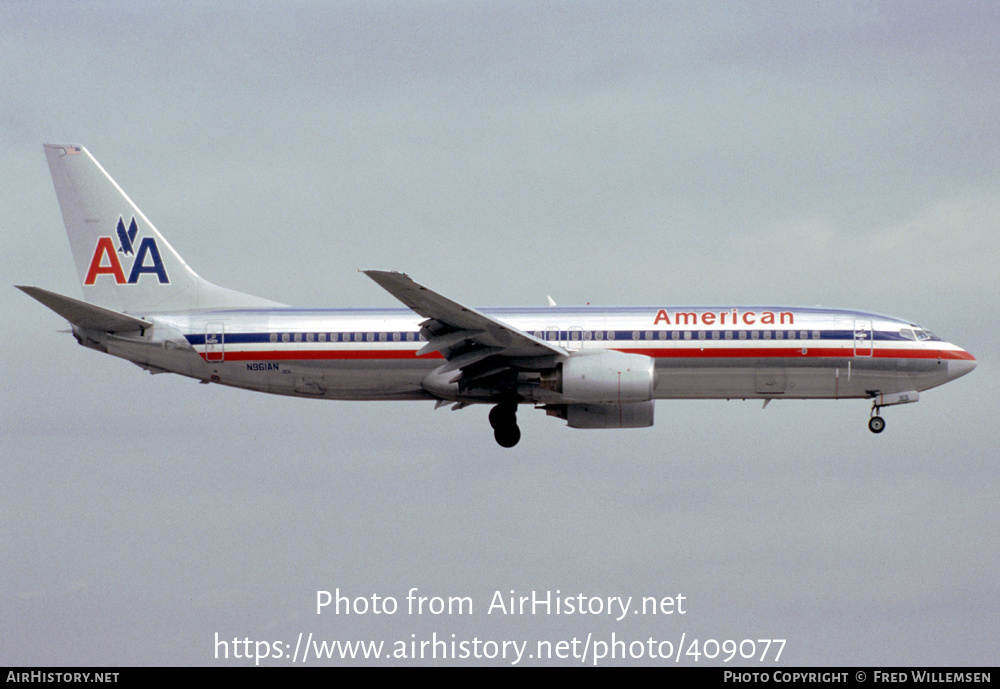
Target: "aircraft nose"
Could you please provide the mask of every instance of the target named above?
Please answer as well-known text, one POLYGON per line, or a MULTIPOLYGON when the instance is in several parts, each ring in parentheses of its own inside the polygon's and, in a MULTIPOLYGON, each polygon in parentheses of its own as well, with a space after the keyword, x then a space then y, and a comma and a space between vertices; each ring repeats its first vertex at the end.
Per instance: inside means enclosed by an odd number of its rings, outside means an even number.
POLYGON ((977 363, 973 355, 963 350, 960 350, 961 358, 948 360, 948 376, 949 380, 953 380, 969 373, 976 368, 977 363))

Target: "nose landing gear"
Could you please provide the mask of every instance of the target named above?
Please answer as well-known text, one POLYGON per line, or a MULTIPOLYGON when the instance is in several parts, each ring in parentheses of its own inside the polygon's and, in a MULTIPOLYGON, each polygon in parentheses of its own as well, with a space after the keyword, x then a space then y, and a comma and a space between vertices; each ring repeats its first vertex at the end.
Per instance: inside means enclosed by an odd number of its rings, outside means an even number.
POLYGON ((873 433, 877 434, 882 432, 885 427, 885 420, 880 415, 880 411, 881 407, 874 400, 873 402, 871 413, 871 417, 868 424, 869 430, 873 433))
POLYGON ((505 402, 496 405, 489 413, 489 421, 494 430, 495 439, 500 446, 507 448, 513 447, 519 442, 521 435, 516 419, 516 413, 517 407, 516 403, 505 402))
POLYGON ((871 417, 868 425, 872 433, 881 433, 885 427, 885 421, 881 418, 880 413, 881 408, 886 406, 911 403, 919 401, 919 391, 913 390, 904 392, 886 393, 879 392, 878 390, 871 390, 867 393, 873 398, 872 404, 871 417))

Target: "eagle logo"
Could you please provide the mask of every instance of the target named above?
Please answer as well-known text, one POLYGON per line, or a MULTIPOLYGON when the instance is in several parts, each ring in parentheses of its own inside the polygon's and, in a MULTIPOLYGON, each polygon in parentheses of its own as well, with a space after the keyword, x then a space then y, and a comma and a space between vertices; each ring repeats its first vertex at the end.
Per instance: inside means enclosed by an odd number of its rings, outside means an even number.
POLYGON ((134 241, 137 235, 138 231, 136 220, 133 215, 127 231, 122 217, 120 217, 117 226, 117 235, 120 241, 120 245, 118 251, 127 255, 134 255, 134 241))

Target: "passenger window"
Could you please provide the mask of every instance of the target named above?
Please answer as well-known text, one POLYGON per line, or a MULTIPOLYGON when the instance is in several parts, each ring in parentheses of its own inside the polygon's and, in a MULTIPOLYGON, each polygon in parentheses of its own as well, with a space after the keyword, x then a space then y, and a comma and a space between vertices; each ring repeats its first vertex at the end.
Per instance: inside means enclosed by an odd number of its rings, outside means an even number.
POLYGON ((820 331, 818 331, 814 330, 813 332, 812 330, 812 339, 820 339, 820 331))
POLYGON ((271 333, 270 336, 270 342, 277 342, 278 338, 278 334, 276 333, 271 333))

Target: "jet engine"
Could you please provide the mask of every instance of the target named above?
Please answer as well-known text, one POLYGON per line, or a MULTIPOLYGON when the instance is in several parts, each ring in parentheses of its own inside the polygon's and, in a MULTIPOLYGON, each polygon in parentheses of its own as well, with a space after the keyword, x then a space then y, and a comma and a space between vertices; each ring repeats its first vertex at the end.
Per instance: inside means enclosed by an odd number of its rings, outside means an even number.
POLYGON ((614 404, 647 402, 653 399, 654 376, 654 361, 650 357, 613 351, 574 354, 550 371, 542 374, 540 383, 542 388, 559 394, 565 403, 607 403, 614 404))
POLYGON ((585 403, 558 405, 546 405, 546 414, 566 420, 568 427, 582 429, 639 428, 652 426, 654 421, 654 400, 642 402, 620 403, 585 403))

